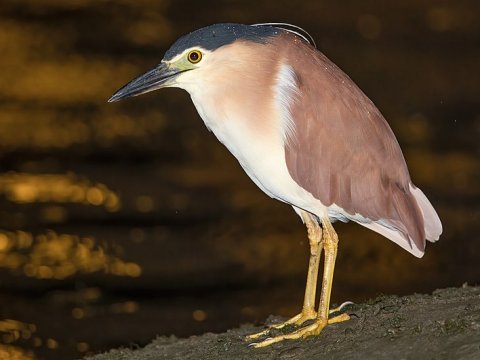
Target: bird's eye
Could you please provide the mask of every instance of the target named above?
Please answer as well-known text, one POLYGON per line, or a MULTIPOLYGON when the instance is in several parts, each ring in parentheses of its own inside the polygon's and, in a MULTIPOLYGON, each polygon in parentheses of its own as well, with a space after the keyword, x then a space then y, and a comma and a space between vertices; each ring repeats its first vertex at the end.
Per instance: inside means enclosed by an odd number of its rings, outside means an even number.
POLYGON ((199 63, 202 58, 202 53, 198 50, 193 50, 189 52, 187 56, 189 62, 193 63, 191 64, 194 64, 199 63))

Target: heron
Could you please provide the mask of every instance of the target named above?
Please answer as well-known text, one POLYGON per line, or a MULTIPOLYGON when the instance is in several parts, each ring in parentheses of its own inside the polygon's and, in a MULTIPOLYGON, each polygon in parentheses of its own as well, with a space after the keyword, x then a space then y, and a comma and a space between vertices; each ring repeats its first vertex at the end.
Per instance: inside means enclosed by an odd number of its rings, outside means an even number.
POLYGON ((330 310, 330 299, 339 239, 331 223, 353 221, 384 236, 418 258, 423 256, 427 240, 431 242, 438 240, 442 232, 442 224, 434 208, 421 190, 413 184, 400 146, 388 123, 374 104, 345 73, 316 48, 313 38, 303 29, 294 25, 279 23, 253 24, 221 23, 201 28, 179 38, 166 52, 158 65, 124 86, 110 98, 110 102, 168 87, 178 87, 188 92, 198 113, 207 127, 236 158, 251 180, 270 197, 291 205, 306 226, 310 248, 310 256, 303 305, 299 314, 284 322, 247 337, 255 347, 263 347, 282 341, 317 335, 329 324, 349 320, 349 314, 334 315, 336 309, 330 310), (319 268, 323 251, 323 267, 318 308, 315 307, 319 268), (290 324, 295 330, 283 329, 280 335, 270 335, 272 330, 282 328, 290 324))

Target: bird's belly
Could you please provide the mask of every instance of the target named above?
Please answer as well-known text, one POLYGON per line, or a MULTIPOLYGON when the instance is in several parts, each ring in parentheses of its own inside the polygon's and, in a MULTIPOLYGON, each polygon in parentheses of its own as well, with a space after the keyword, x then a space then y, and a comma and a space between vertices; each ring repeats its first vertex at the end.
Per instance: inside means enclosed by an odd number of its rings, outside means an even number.
POLYGON ((285 159, 284 145, 280 135, 273 130, 268 133, 263 132, 249 126, 247 122, 230 119, 226 121, 215 121, 215 119, 207 118, 197 106, 199 113, 206 125, 237 159, 246 173, 258 187, 271 197, 290 204, 296 207, 316 214, 320 216, 326 215, 326 208, 311 194, 297 184, 289 174, 285 159))

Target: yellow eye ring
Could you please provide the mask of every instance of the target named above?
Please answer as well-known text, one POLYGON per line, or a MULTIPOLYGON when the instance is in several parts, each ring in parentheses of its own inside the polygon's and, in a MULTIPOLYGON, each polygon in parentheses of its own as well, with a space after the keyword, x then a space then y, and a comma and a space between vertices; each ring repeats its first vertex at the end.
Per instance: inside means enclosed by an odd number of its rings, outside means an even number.
POLYGON ((190 63, 195 64, 201 61, 202 57, 202 53, 198 50, 193 50, 188 53, 187 58, 190 63))

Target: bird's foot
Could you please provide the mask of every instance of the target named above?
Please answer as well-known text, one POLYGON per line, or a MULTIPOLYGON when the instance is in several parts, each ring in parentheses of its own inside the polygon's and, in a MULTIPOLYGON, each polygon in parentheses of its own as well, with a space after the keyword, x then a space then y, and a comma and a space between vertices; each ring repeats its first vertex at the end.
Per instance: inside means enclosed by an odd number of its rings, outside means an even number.
POLYGON ((256 348, 265 347, 273 344, 279 342, 286 340, 292 340, 296 339, 305 338, 309 336, 318 336, 321 332, 329 322, 329 320, 317 318, 313 323, 297 330, 291 333, 268 338, 260 342, 249 344, 256 348))
POLYGON ((246 340, 252 340, 258 338, 269 333, 273 329, 281 329, 287 326, 292 325, 301 325, 305 322, 309 320, 316 319, 317 315, 316 311, 303 311, 290 319, 282 323, 272 325, 260 332, 246 336, 246 340))
MULTIPOLYGON (((317 316, 317 311, 308 311, 304 310, 295 316, 284 322, 277 324, 272 325, 261 331, 250 335, 246 336, 246 340, 253 340, 258 338, 269 333, 271 330, 276 329, 278 330, 290 325, 294 325, 298 326, 301 325, 307 321, 315 319, 317 316)), ((328 323, 336 323, 346 321, 350 319, 349 314, 342 314, 328 320, 328 323)), ((345 306, 353 304, 353 302, 348 301, 343 303, 339 306, 328 311, 330 315, 337 312, 341 311, 345 306)))
MULTIPOLYGON (((306 315, 301 313, 283 323, 274 325, 258 333, 247 336, 247 340, 251 340, 267 334, 273 329, 280 329, 288 325, 300 325, 306 321, 316 319, 313 323, 290 333, 268 338, 260 342, 248 344, 252 346, 256 348, 264 347, 285 340, 289 340, 303 338, 319 335, 320 333, 327 324, 331 324, 343 322, 349 320, 350 318, 349 314, 344 313, 329 319, 328 320, 317 318, 312 314, 306 315)), ((342 304, 340 307, 330 310, 330 314, 341 310, 346 305, 342 304)))

